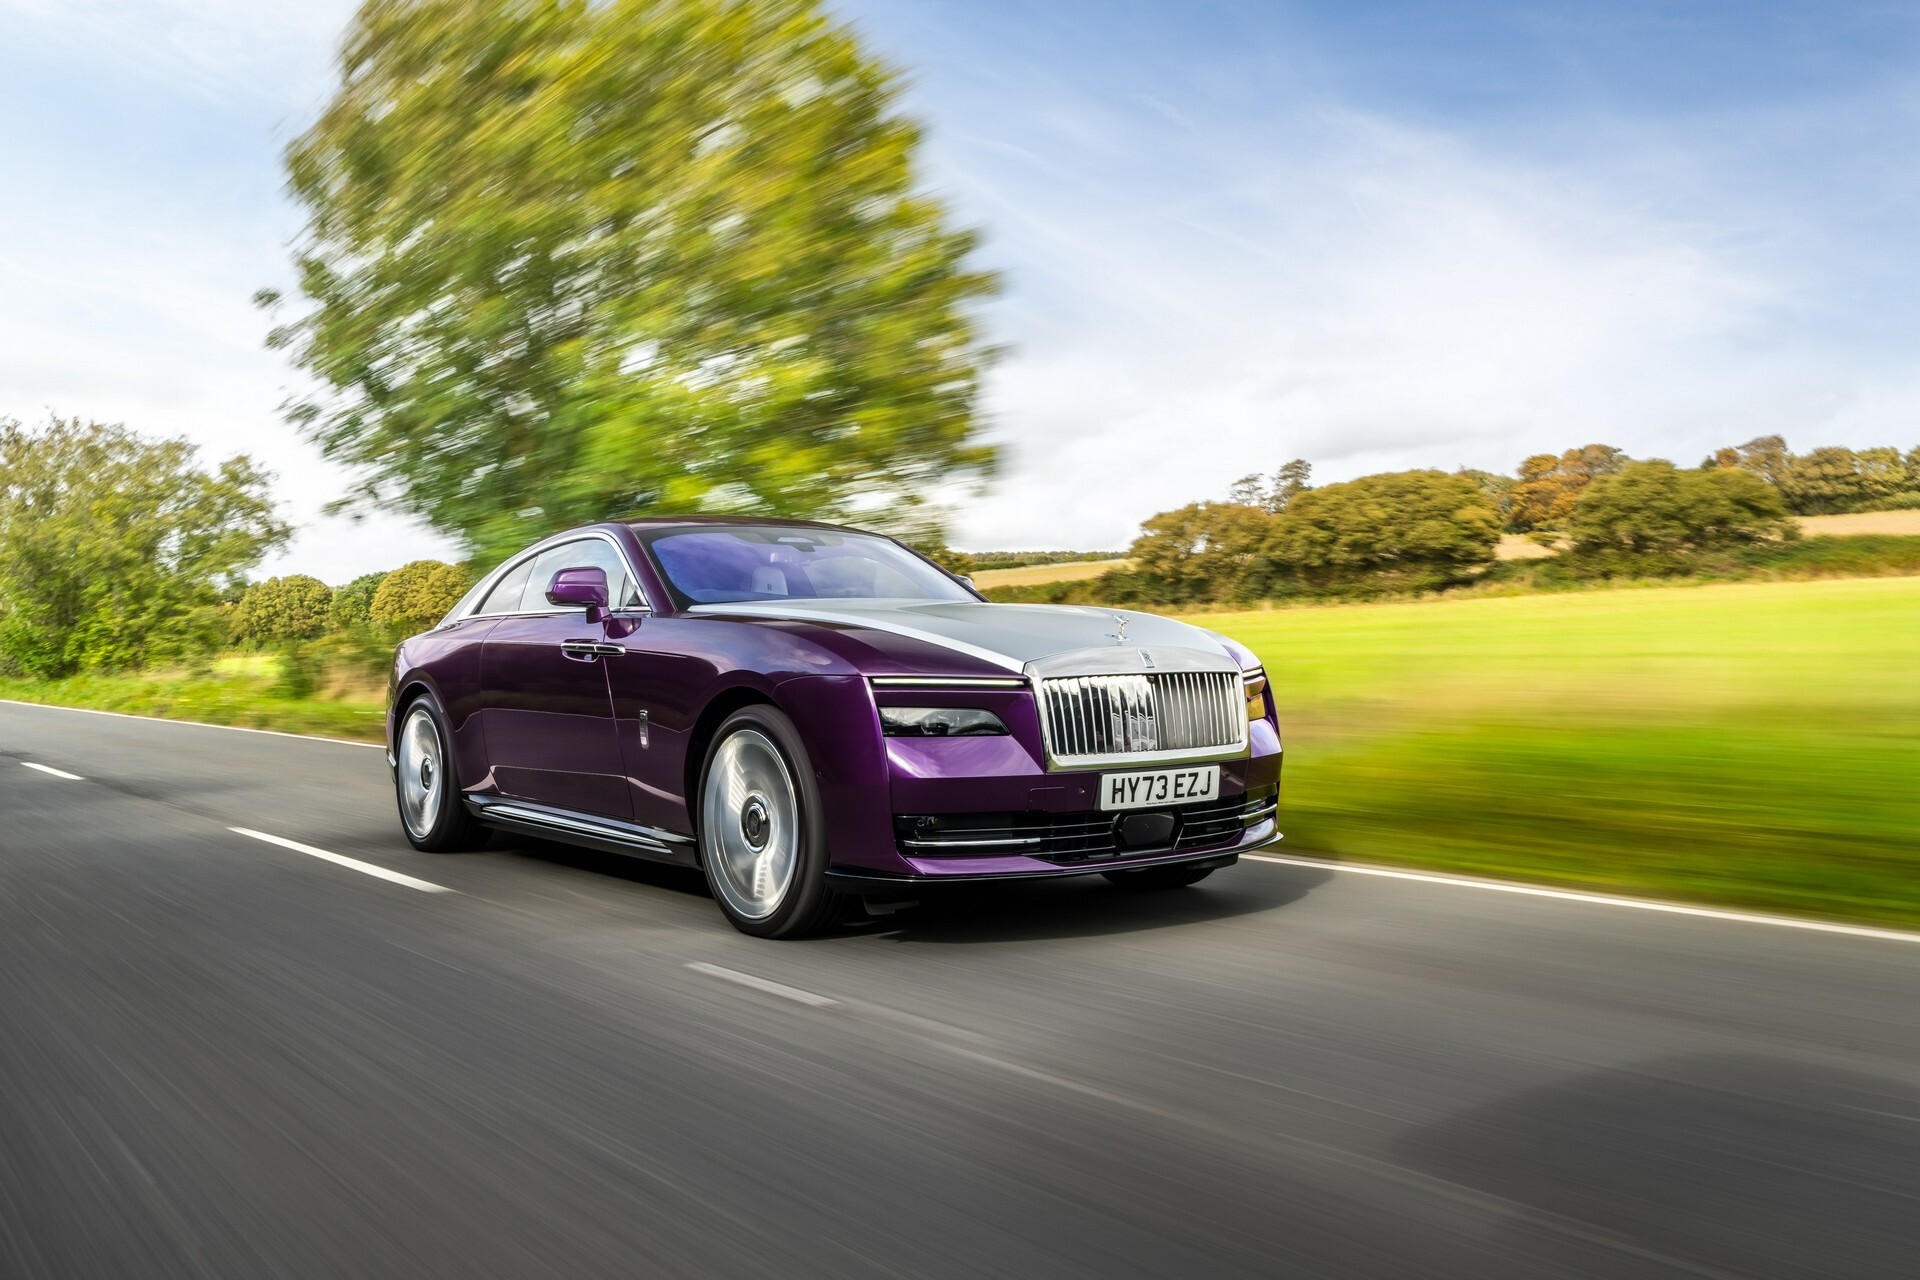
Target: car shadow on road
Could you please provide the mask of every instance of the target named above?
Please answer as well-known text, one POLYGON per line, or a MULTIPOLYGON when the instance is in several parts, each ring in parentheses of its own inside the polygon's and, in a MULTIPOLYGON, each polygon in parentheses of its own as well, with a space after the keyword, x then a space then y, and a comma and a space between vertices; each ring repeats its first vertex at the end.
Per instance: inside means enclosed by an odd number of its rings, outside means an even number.
POLYGON ((957 944, 1011 942, 1110 935, 1215 922, 1280 909, 1298 901, 1331 877, 1326 869, 1277 865, 1229 867, 1188 888, 1141 892, 1122 891, 1096 875, 1034 881, 946 887, 928 893, 918 905, 862 924, 857 917, 850 930, 902 943, 957 944))
POLYGON ((1815 1278, 1910 1277, 1920 1273, 1920 1211, 1913 1198, 1920 1157, 1920 1093, 1904 1082, 1791 1061, 1735 1054, 1673 1056, 1576 1078, 1516 1096, 1424 1128, 1394 1144, 1397 1155, 1422 1172, 1514 1203, 1503 1243, 1511 1253, 1558 1259, 1579 1275, 1600 1262, 1624 1274, 1815 1278))
POLYGON ((527 836, 499 834, 488 852, 518 855, 596 875, 601 875, 697 897, 710 897, 703 874, 699 870, 616 853, 611 853, 527 836))

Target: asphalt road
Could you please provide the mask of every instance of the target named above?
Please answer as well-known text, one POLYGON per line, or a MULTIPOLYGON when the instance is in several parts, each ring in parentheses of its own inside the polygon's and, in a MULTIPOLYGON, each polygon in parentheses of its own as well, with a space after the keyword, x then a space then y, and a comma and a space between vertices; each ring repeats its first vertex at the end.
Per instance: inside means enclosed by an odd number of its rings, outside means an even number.
POLYGON ((1249 861, 1189 891, 1130 897, 1097 880, 971 893, 808 943, 761 943, 733 933, 689 874, 547 845, 439 857, 412 852, 399 837, 380 751, 350 745, 0 704, 0 1277, 822 1276, 1635 1276, 1903 1277, 1920 1272, 1920 946, 1249 861), (438 893, 238 833, 240 826, 451 890, 438 893))

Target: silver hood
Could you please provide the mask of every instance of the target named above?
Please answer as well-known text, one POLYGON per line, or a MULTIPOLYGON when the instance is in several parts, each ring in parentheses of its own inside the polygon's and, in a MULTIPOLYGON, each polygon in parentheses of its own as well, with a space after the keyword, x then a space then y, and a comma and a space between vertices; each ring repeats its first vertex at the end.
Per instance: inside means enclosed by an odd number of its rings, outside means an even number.
POLYGON ((695 605, 688 612, 696 616, 790 619, 873 628, 945 647, 1023 675, 1090 674, 1101 671, 1238 669, 1239 664, 1214 634, 1184 622, 1145 613, 1091 607, 907 600, 832 600, 793 600, 695 605))

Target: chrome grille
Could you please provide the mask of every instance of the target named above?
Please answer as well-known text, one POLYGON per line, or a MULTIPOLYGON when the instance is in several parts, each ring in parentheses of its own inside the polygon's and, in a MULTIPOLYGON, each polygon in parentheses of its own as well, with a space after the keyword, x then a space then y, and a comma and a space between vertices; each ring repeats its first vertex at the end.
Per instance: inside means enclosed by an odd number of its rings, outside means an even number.
POLYGON ((1057 759, 1171 755, 1238 746, 1245 741, 1246 716, 1241 674, 1228 671, 1098 675, 1049 678, 1039 681, 1043 722, 1051 755, 1057 759))

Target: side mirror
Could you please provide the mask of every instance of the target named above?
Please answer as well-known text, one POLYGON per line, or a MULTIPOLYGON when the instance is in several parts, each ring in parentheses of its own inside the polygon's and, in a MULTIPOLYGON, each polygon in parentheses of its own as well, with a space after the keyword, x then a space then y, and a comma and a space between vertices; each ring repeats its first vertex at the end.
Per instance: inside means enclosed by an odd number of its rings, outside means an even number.
POLYGON ((548 603, 557 606, 576 606, 585 608, 588 623, 603 620, 607 611, 610 597, 605 571, 598 567, 565 568, 555 573, 545 593, 548 603))

